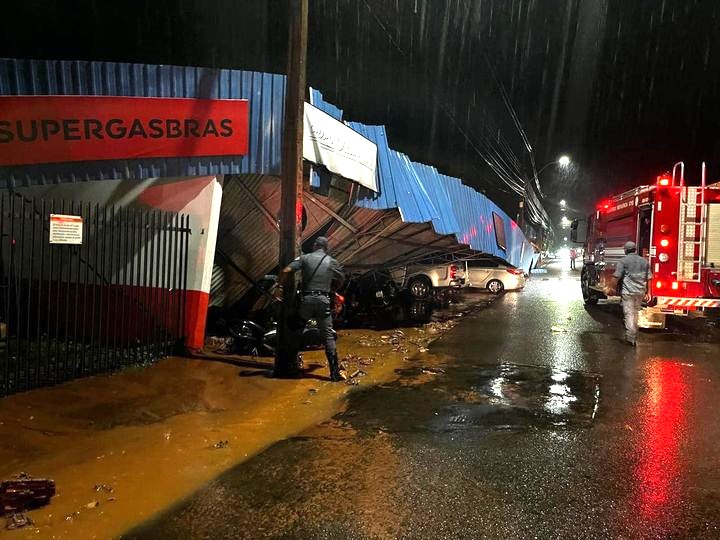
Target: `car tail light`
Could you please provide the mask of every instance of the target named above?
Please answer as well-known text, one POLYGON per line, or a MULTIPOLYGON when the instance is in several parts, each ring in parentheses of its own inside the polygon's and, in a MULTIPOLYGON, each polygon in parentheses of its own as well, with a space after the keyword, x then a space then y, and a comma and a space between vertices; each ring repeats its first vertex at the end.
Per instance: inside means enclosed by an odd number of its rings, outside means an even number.
POLYGON ((457 275, 458 267, 455 265, 451 265, 449 269, 450 275, 450 279, 456 279, 457 275))
POLYGON ((679 286, 679 283, 677 282, 672 282, 671 288, 674 290, 678 290, 679 286))
POLYGON ((661 289, 663 287, 663 283, 661 281, 657 281, 655 284, 655 288, 657 289, 661 289))
POLYGON ((522 270, 515 268, 507 268, 506 271, 512 274, 517 275, 523 275, 524 272, 522 270))

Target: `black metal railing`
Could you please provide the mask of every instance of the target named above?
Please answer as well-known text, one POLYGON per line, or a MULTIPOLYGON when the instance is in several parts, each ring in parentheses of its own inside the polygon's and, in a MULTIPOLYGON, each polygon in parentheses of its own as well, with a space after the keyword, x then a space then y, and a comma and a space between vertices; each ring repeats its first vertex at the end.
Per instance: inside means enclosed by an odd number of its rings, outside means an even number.
POLYGON ((0 396, 93 374, 116 370, 125 366, 149 363, 170 354, 183 343, 188 266, 189 216, 152 209, 136 209, 74 201, 33 199, 14 192, 0 194, 0 396), (50 243, 50 214, 82 216, 82 244, 50 243))

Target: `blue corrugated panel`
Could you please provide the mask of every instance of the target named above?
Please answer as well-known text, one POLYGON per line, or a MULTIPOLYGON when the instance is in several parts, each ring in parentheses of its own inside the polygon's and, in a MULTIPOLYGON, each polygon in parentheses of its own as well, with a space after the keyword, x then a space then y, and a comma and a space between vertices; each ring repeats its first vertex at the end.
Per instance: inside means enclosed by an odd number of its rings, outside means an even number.
POLYGON ((25 167, 0 167, 0 185, 27 185, 114 178, 143 178, 161 176, 172 176, 250 173, 276 175, 280 173, 282 128, 284 112, 285 76, 273 74, 223 69, 103 62, 0 59, 0 95, 91 95, 231 99, 248 99, 250 107, 249 148, 248 155, 235 157, 183 158, 159 158, 115 161, 79 162, 54 165, 37 165, 25 167))
POLYGON ((343 116, 343 110, 332 104, 324 100, 322 93, 316 89, 312 88, 310 90, 310 103, 317 108, 328 114, 337 120, 342 122, 343 116))
POLYGON ((384 126, 367 126, 363 124, 354 122, 347 122, 350 127, 376 144, 378 151, 378 159, 376 173, 379 192, 375 193, 365 188, 360 189, 357 203, 360 207, 379 210, 397 208, 398 204, 395 189, 395 184, 392 178, 392 168, 390 164, 390 152, 384 126))
POLYGON ((455 215, 447 190, 446 185, 449 177, 440 174, 437 169, 431 166, 413 162, 412 165, 431 199, 437 211, 438 216, 433 221, 433 228, 438 234, 445 235, 455 234, 460 231, 460 227, 455 215))
POLYGON ((439 219, 439 213, 410 160, 406 155, 392 150, 388 147, 387 138, 384 126, 367 126, 359 123, 349 122, 350 127, 375 143, 378 148, 378 169, 377 169, 379 193, 374 193, 369 190, 362 190, 356 205, 361 207, 379 210, 398 208, 403 221, 409 223, 421 223, 433 221, 439 219))

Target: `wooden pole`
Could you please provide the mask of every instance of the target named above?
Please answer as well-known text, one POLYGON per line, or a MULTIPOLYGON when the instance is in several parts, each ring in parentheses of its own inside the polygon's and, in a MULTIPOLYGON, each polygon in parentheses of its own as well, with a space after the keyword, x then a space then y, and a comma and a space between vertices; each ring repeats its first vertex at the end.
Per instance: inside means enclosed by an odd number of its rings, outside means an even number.
MULTIPOLYGON (((299 255, 302 234, 303 182, 303 172, 302 153, 308 31, 308 0, 288 0, 290 18, 289 33, 288 60, 283 139, 282 144, 282 173, 280 221, 279 267, 282 269, 299 255)), ((274 373, 278 377, 291 377, 299 375, 298 344, 294 338, 291 321, 293 315, 295 300, 295 287, 291 284, 285 287, 280 313, 274 373)))

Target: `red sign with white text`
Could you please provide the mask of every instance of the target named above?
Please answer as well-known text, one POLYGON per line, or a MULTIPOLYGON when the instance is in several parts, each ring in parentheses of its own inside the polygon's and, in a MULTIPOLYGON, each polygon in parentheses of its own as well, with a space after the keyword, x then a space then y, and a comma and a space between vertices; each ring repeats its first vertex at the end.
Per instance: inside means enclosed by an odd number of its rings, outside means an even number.
POLYGON ((93 96, 0 96, 0 166, 104 160, 211 156, 244 156, 248 149, 248 100, 234 100, 93 96))

